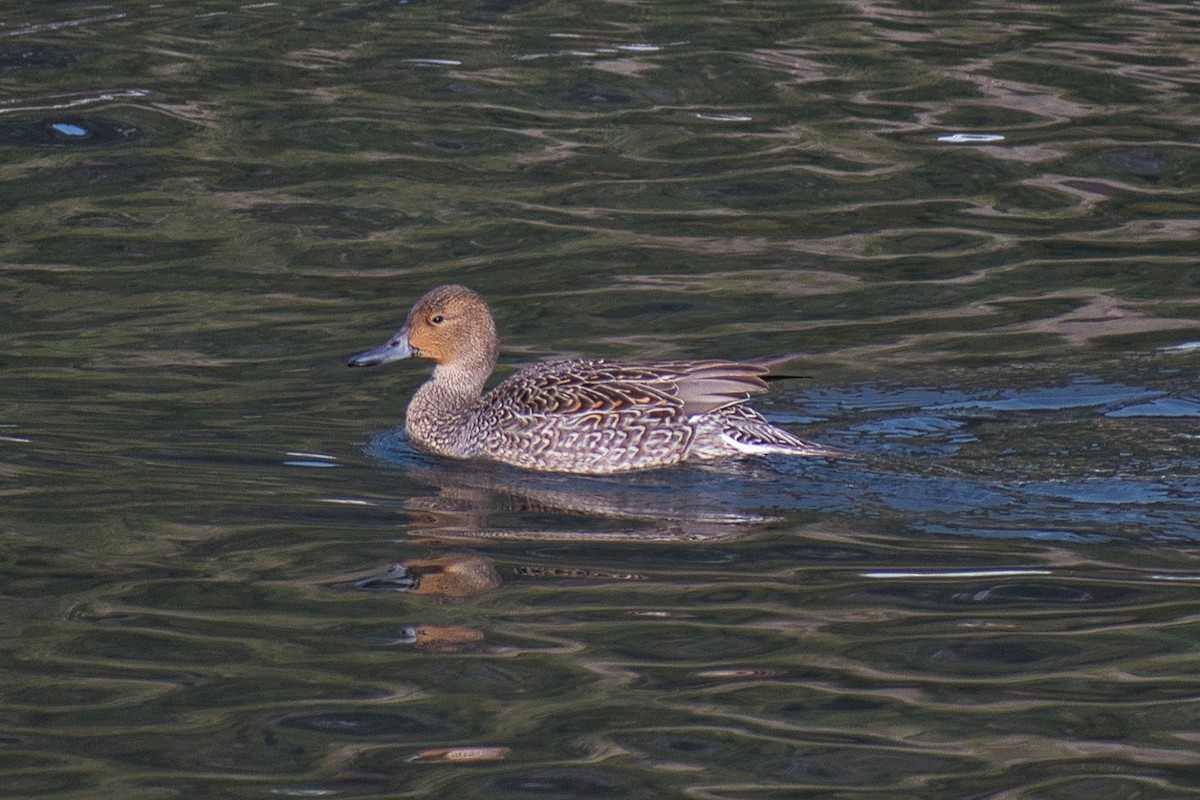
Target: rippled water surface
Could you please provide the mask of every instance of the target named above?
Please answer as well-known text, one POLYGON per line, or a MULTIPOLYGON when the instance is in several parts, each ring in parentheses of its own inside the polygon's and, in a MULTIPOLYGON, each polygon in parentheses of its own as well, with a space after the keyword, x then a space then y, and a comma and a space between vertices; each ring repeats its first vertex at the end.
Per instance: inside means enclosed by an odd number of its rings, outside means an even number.
POLYGON ((0 15, 0 796, 16 798, 666 798, 1179 798, 1200 796, 1200 426, 1200 189, 1200 13, 1194 3, 540 2, 10 3, 0 15), (797 355, 758 407, 776 423, 857 454, 847 461, 769 459, 606 478, 534 475, 495 466, 450 463, 416 452, 396 426, 426 367, 346 371, 344 357, 388 336, 423 290, 448 280, 472 285, 492 302, 505 343, 501 370, 549 356, 666 357, 797 355))

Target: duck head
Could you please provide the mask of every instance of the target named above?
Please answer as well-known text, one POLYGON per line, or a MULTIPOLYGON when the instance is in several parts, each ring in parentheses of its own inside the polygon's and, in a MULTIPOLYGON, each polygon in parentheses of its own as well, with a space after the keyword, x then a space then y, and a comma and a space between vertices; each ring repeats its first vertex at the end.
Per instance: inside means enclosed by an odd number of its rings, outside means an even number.
POLYGON ((482 372, 485 380, 494 365, 498 354, 498 337, 489 307, 477 293, 463 286, 445 285, 434 288, 421 297, 412 308, 402 328, 386 342, 379 346, 353 355, 347 361, 349 367, 376 366, 413 357, 429 358, 439 367, 450 367, 482 372))

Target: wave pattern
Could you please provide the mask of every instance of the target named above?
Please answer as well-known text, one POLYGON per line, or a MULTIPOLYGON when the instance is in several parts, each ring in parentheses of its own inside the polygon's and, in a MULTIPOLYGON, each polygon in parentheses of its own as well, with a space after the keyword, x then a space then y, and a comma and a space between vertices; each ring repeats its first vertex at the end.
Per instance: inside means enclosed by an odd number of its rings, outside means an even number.
POLYGON ((199 3, 124 2, 118 12, 26 3, 0 29, 0 161, 0 793, 9 798, 164 797, 746 798, 1195 798, 1198 496, 1197 291, 1196 9, 1186 4, 1094 0, 1065 4, 831 2, 567 4, 543 1, 199 3), (798 354, 796 374, 756 404, 772 421, 861 456, 849 463, 766 461, 591 480, 448 463, 417 453, 393 427, 421 369, 346 375, 341 358, 393 328, 412 298, 446 279, 469 283, 493 301, 506 344, 505 368, 550 354, 661 358, 798 354))

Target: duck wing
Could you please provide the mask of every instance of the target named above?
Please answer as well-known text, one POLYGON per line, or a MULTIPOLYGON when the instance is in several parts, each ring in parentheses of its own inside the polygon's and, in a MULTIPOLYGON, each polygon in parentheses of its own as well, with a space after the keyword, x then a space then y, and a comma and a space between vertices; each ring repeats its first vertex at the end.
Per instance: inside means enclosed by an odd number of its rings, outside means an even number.
POLYGON ((485 398, 488 405, 518 416, 609 414, 620 416, 647 414, 662 418, 681 419, 714 411, 741 403, 752 394, 766 392, 767 384, 764 378, 767 368, 759 365, 717 360, 639 362, 617 362, 596 359, 553 362, 528 367, 497 386, 485 398))

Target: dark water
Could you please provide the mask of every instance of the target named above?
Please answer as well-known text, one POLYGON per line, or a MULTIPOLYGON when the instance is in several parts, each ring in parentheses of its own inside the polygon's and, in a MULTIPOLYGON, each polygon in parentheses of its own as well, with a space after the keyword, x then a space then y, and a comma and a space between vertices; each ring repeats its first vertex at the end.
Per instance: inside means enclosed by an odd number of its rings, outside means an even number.
POLYGON ((890 798, 1184 798, 1200 796, 1200 601, 1200 263, 1199 12, 1193 3, 392 3, 201 3, 12 3, 0 16, 0 789, 3 797, 890 798), (777 423, 860 454, 855 462, 768 460, 601 479, 529 474, 419 455, 394 428, 423 368, 346 371, 343 357, 389 334, 425 288, 450 280, 474 286, 492 301, 505 342, 504 369, 548 355, 731 357, 796 352, 795 379, 756 404, 777 423))

